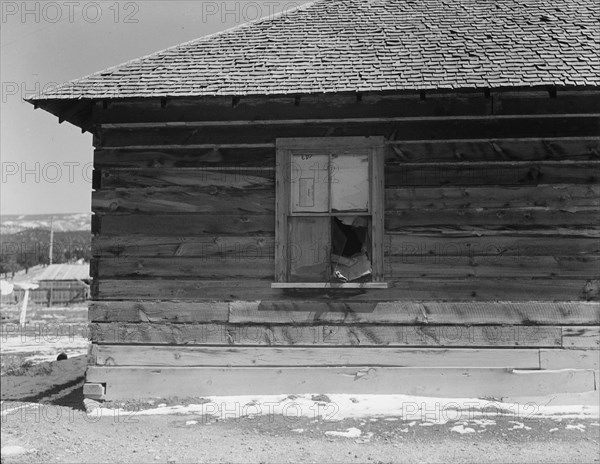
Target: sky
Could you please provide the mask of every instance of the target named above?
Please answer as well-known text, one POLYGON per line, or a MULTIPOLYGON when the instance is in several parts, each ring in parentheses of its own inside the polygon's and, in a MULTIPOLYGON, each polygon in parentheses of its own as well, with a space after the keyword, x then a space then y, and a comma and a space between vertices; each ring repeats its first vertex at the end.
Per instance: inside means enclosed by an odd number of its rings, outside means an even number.
POLYGON ((67 122, 59 123, 56 117, 22 100, 45 88, 95 72, 162 49, 281 11, 291 9, 307 1, 266 0, 212 1, 197 0, 175 1, 168 0, 120 1, 44 1, 0 0, 1 13, 0 36, 0 80, 2 85, 0 120, 0 214, 41 214, 91 212, 91 184, 93 155, 92 136, 67 122))

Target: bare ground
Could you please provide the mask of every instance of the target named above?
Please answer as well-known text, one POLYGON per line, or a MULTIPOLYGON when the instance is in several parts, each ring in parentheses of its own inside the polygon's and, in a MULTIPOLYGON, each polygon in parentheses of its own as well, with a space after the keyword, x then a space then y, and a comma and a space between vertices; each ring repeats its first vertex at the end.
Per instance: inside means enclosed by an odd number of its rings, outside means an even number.
POLYGON ((453 423, 425 426, 420 422, 374 418, 348 419, 332 422, 305 418, 270 416, 221 420, 191 415, 143 416, 132 412, 105 414, 100 418, 89 416, 82 407, 81 389, 74 389, 69 396, 44 404, 31 404, 21 409, 9 410, 20 405, 11 401, 3 403, 2 438, 2 447, 18 446, 24 454, 3 457, 2 462, 55 463, 136 463, 159 462, 175 463, 210 462, 253 463, 303 462, 410 463, 481 463, 570 462, 591 463, 600 461, 600 430, 597 419, 535 418, 524 421, 524 428, 516 428, 509 418, 497 418, 495 427, 474 426, 475 433, 461 434, 451 431, 453 423), (353 427, 361 431, 361 435, 355 438, 333 437, 326 435, 326 431, 344 431, 353 427))

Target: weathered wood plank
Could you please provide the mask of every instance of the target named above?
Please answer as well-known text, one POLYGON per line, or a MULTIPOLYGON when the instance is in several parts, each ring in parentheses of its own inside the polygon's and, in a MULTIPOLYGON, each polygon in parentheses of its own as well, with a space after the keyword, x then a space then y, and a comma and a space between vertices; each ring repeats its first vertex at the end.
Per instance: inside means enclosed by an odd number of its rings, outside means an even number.
POLYGON ((495 347, 561 347, 561 327, 552 326, 448 325, 417 326, 399 325, 281 325, 211 324, 92 323, 90 327, 91 338, 94 343, 109 344, 225 345, 274 345, 401 346, 476 347, 490 346, 495 347))
POLYGON ((152 213, 235 213, 239 212, 269 214, 274 214, 275 208, 275 193, 273 189, 255 189, 214 187, 210 188, 178 187, 164 188, 100 190, 92 192, 92 210, 96 213, 133 213, 137 212, 152 213))
POLYGON ((187 257, 160 257, 156 258, 146 257, 129 258, 125 257, 111 257, 97 258, 93 277, 126 277, 130 278, 141 277, 153 277, 190 278, 195 277, 205 279, 229 279, 242 278, 265 279, 273 280, 274 276, 275 263, 273 258, 258 258, 241 254, 237 256, 223 257, 218 256, 193 258, 187 257))
POLYGON ((540 369, 592 369, 596 370, 600 369, 600 352, 596 349, 589 349, 585 350, 579 349, 540 349, 540 369))
POLYGON ((564 348, 575 349, 581 348, 588 349, 600 349, 600 327, 596 326, 567 326, 562 328, 562 345, 564 348))
POLYGON ((430 278, 504 277, 549 278, 596 278, 600 276, 600 256, 533 256, 521 255, 507 256, 499 255, 477 256, 446 256, 440 255, 414 256, 398 256, 390 257, 385 261, 386 271, 386 276, 390 279, 425 277, 430 278))
POLYGON ((579 162, 573 161, 505 162, 501 161, 488 163, 482 162, 458 162, 409 164, 405 163, 387 164, 385 171, 385 187, 429 186, 514 185, 562 184, 597 184, 600 178, 600 162, 596 161, 579 162))
POLYGON ((385 190, 385 207, 387 211, 418 209, 501 208, 530 207, 534 206, 561 209, 582 206, 600 206, 600 186, 584 184, 560 184, 556 185, 546 185, 509 187, 490 186, 482 187, 424 187, 402 188, 389 188, 385 190))
POLYGON ((255 188, 260 189, 273 189, 275 174, 273 167, 260 168, 239 166, 219 168, 215 167, 203 168, 106 168, 99 170, 100 184, 100 189, 163 187, 185 186, 192 187, 217 187, 245 189, 255 188))
POLYGON ((170 301, 93 301, 89 303, 88 320, 92 322, 150 322, 154 323, 169 322, 187 323, 208 322, 227 322, 229 318, 229 303, 223 302, 200 302, 170 301))
POLYGON ((189 213, 187 214, 157 214, 113 215, 95 216, 99 222, 95 233, 109 235, 141 234, 145 235, 150 232, 154 235, 174 236, 225 235, 239 236, 240 234, 257 235, 274 235, 274 221, 272 215, 249 214, 211 214, 189 213))
MULTIPOLYGON (((404 233, 390 233, 385 236, 384 249, 386 257, 397 256, 418 257, 441 256, 548 256, 555 252, 565 256, 586 256, 600 253, 599 231, 588 231, 577 229, 559 229, 520 231, 505 231, 482 228, 469 232, 435 230, 431 229, 415 230, 404 233)), ((200 236, 178 237, 143 235, 131 235, 111 236, 97 235, 92 237, 92 252, 94 256, 120 257, 137 256, 160 257, 228 257, 273 258, 275 241, 273 236, 200 236)))
MULTIPOLYGON (((385 263, 385 277, 391 280, 403 278, 437 278, 502 277, 555 278, 559 279, 572 278, 582 279, 599 277, 600 256, 567 257, 561 256, 495 256, 404 256, 388 258, 385 263)), ((93 277, 112 278, 157 277, 219 279, 236 278, 274 279, 275 263, 274 258, 258 258, 254 256, 240 254, 236 256, 188 257, 104 257, 95 259, 90 271, 93 277)), ((306 269, 311 270, 324 266, 314 262, 314 249, 301 250, 308 252, 306 269)), ((295 282, 307 282, 311 274, 308 270, 302 281, 297 274, 291 281, 295 282)), ((314 281, 325 282, 329 276, 322 276, 314 281)), ((294 261, 298 262, 303 253, 299 252, 294 261)))
POLYGON ((94 109, 95 122, 100 123, 118 123, 148 121, 219 121, 281 119, 415 116, 420 117, 433 116, 511 114, 550 114, 598 112, 598 91, 564 91, 558 90, 554 99, 545 91, 494 91, 490 97, 481 92, 460 92, 428 91, 424 101, 419 92, 385 93, 368 93, 359 95, 355 93, 338 94, 302 95, 299 102, 292 96, 247 96, 240 98, 233 106, 231 97, 170 98, 164 106, 159 98, 107 102, 106 107, 99 103, 94 109))
POLYGON ((302 324, 325 323, 338 323, 359 324, 364 323, 387 324, 441 324, 488 325, 499 324, 520 325, 600 325, 600 307, 598 303, 582 302, 439 302, 369 302, 321 301, 317 300, 301 301, 266 301, 205 302, 183 301, 93 301, 89 303, 88 319, 93 322, 213 322, 302 324))
POLYGON ((549 226, 562 225, 566 226, 579 225, 597 225, 600 218, 600 210, 596 207, 578 207, 559 209, 544 207, 518 208, 490 208, 486 209, 469 207, 460 209, 431 209, 407 210, 385 213, 385 225, 387 234, 403 228, 414 226, 447 225, 507 226, 514 227, 549 226))
POLYGON ((125 105, 117 101, 111 102, 106 109, 101 106, 96 107, 96 120, 101 123, 113 123, 149 121, 223 121, 303 118, 310 119, 318 117, 324 118, 418 116, 469 115, 482 115, 491 114, 491 99, 484 96, 483 92, 461 93, 449 93, 429 92, 426 100, 422 100, 419 93, 405 93, 399 94, 363 94, 359 100, 356 93, 328 95, 302 95, 299 106, 295 96, 270 96, 258 97, 246 96, 239 99, 234 107, 231 97, 202 97, 202 99, 178 98, 169 99, 166 106, 161 105, 160 100, 150 101, 146 99, 139 101, 130 101, 125 105))
POLYGON ((515 371, 511 369, 443 368, 396 368, 392 367, 370 368, 293 367, 285 368, 237 368, 191 367, 111 367, 89 366, 87 374, 87 382, 107 383, 105 400, 110 400, 151 397, 202 397, 220 395, 329 393, 364 394, 400 394, 465 398, 470 397, 498 397, 524 395, 538 396, 559 393, 594 391, 594 372, 590 370, 534 371, 515 371))
POLYGON ((600 137, 590 137, 586 138, 564 139, 553 138, 543 139, 504 140, 500 139, 485 141, 397 141, 389 144, 386 157, 387 162, 405 163, 463 161, 506 161, 567 160, 597 160, 600 156, 600 137))
POLYGON ((367 323, 390 324, 444 324, 489 325, 493 324, 558 325, 572 324, 581 325, 600 325, 600 307, 599 303, 581 302, 555 302, 541 301, 519 302, 504 301, 460 302, 404 302, 400 301, 380 302, 308 301, 238 301, 230 303, 229 323, 277 323, 290 324, 323 323, 341 323, 356 324, 367 323))
MULTIPOLYGON (((444 141, 394 141, 386 151, 386 162, 406 163, 464 161, 529 161, 560 160, 583 161, 600 159, 600 137, 580 137, 572 139, 568 138, 526 139, 518 141, 510 140, 448 142, 444 141)), ((202 147, 187 146, 166 148, 161 150, 119 149, 97 149, 94 153, 94 167, 99 168, 167 168, 220 166, 221 167, 269 167, 275 165, 275 151, 274 144, 270 147, 259 145, 240 146, 222 145, 202 147)))
POLYGON ((525 112, 529 114, 538 114, 580 112, 589 112, 596 108, 600 107, 600 94, 596 91, 558 91, 555 98, 549 98, 548 92, 544 91, 531 91, 527 92, 511 91, 504 92, 492 92, 494 114, 522 114, 525 112))
POLYGON ((270 124, 246 125, 222 125, 202 128, 181 126, 154 128, 125 128, 103 129, 99 141, 102 147, 119 147, 131 145, 198 144, 209 144, 246 143, 253 144, 274 142, 276 138, 305 137, 350 136, 386 136, 392 140, 412 140, 462 138, 499 138, 581 136, 597 136, 600 128, 599 118, 595 113, 588 115, 552 115, 542 118, 538 116, 498 117, 463 119, 454 116, 443 120, 426 118, 420 119, 384 120, 377 118, 370 120, 327 120, 293 124, 277 121, 270 124))
POLYGON ((112 236, 97 235, 92 237, 92 252, 93 256, 110 257, 132 257, 137 256, 160 257, 199 257, 212 258, 217 257, 247 259, 256 259, 273 258, 275 241, 273 236, 221 236, 173 237, 142 235, 134 235, 112 236))
POLYGON ((400 228, 394 233, 388 233, 387 235, 415 234, 424 235, 437 235, 441 237, 455 238, 496 236, 500 237, 517 236, 523 238, 538 236, 542 238, 555 237, 592 238, 600 238, 600 227, 593 225, 589 225, 583 228, 579 227, 565 227, 533 228, 529 229, 513 228, 506 228, 494 226, 473 226, 454 225, 448 226, 424 227, 412 226, 400 228))
POLYGON ((501 367, 523 369, 539 369, 539 360, 538 349, 452 349, 432 348, 426 349, 404 348, 369 348, 345 347, 341 348, 323 347, 318 348, 304 347, 212 347, 93 345, 93 352, 98 366, 159 366, 163 367, 204 366, 236 367, 289 366, 370 366, 421 367, 477 367, 484 368, 501 367))
MULTIPOLYGON (((450 235, 430 231, 395 234, 386 234, 386 257, 402 256, 426 259, 432 256, 512 256, 526 259, 526 257, 550 255, 554 253, 566 256, 581 256, 592 255, 600 253, 600 239, 596 238, 582 238, 576 235, 569 235, 568 231, 558 231, 554 234, 541 235, 540 231, 531 230, 529 235, 504 235, 498 231, 486 230, 482 229, 478 232, 450 235)), ((573 234, 579 231, 574 229, 573 234)))
POLYGON ((276 300, 286 299, 300 301, 313 298, 330 300, 359 301, 422 301, 433 300, 466 301, 506 300, 521 301, 541 300, 552 301, 579 300, 598 300, 600 289, 600 280, 518 279, 471 279, 405 279, 397 281, 388 281, 388 289, 358 290, 332 290, 296 291, 272 289, 268 280, 232 280, 228 281, 174 280, 162 280, 102 279, 92 284, 92 298, 105 300, 138 299, 151 299, 220 300, 224 301, 247 300, 276 300))
MULTIPOLYGON (((258 146, 240 147, 230 147, 225 145, 204 148, 186 149, 170 148, 172 149, 150 151, 142 150, 98 149, 94 151, 94 164, 95 168, 169 168, 212 167, 272 167, 275 163, 275 152, 274 148, 258 146)), ((578 145, 570 151, 574 153, 586 153, 585 146, 578 145)))

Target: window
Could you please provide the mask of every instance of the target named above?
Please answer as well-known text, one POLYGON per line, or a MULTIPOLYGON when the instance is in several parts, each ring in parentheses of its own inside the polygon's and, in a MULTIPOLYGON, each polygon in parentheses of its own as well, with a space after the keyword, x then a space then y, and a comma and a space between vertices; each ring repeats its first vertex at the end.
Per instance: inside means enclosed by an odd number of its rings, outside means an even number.
POLYGON ((383 281, 383 184, 384 150, 382 137, 341 137, 337 138, 277 139, 276 216, 276 282, 271 286, 275 288, 323 288, 330 287, 353 288, 385 288, 383 281))

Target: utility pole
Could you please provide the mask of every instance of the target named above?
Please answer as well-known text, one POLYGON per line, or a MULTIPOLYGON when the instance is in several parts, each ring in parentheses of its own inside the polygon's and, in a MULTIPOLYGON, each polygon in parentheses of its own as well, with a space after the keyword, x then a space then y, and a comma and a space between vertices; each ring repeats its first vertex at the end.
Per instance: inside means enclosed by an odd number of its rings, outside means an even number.
POLYGON ((54 233, 53 226, 53 216, 51 216, 50 233, 50 237, 49 256, 49 265, 53 265, 53 237, 54 233))

